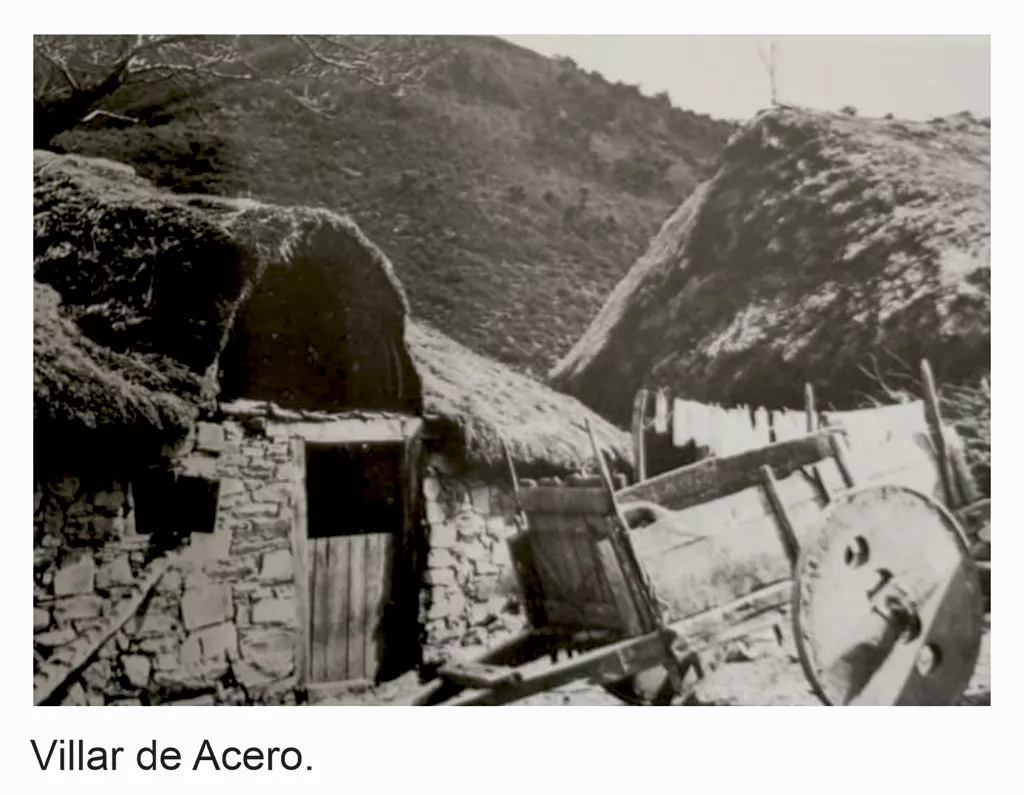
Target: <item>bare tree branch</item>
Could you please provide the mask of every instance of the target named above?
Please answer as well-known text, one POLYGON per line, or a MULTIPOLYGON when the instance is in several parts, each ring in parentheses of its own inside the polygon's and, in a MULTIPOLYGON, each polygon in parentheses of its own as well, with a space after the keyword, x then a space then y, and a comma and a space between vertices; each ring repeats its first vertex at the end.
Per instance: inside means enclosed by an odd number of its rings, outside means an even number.
POLYGON ((151 85, 164 81, 189 81, 198 86, 228 81, 258 81, 275 88, 308 110, 326 114, 337 100, 337 77, 342 76, 398 95, 423 80, 430 66, 445 56, 444 48, 436 37, 359 37, 298 35, 245 39, 240 36, 170 35, 137 35, 123 36, 35 36, 35 146, 45 146, 56 135, 77 125, 93 111, 102 108, 109 116, 115 109, 102 106, 123 87, 134 84, 151 85), (279 56, 268 69, 260 67, 263 49, 281 45, 294 49, 279 56))

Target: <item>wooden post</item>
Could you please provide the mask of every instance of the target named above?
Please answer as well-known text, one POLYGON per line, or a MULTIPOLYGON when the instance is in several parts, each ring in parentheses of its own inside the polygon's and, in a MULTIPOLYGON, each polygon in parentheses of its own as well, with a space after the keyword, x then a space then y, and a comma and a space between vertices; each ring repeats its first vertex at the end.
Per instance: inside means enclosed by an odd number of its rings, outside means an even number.
POLYGON ((636 394, 633 407, 632 424, 634 471, 636 482, 640 482, 646 479, 645 423, 648 400, 648 391, 642 388, 636 394))
POLYGON ((790 517, 780 497, 773 471, 770 466, 764 465, 760 470, 762 483, 776 521, 782 545, 791 568, 795 568, 799 557, 800 549, 798 539, 790 517))
POLYGON ((948 509, 954 510, 960 506, 960 500, 953 481, 948 446, 942 418, 938 395, 932 371, 926 358, 921 361, 922 380, 924 391, 925 412, 929 430, 936 452, 940 474, 948 509))
POLYGON ((612 542, 621 567, 633 583, 638 594, 637 606, 642 614, 645 630, 658 632, 665 656, 664 663, 670 683, 677 694, 682 694, 685 671, 682 664, 676 656, 673 648, 674 634, 666 629, 658 607, 648 586, 644 571, 637 557, 629 535, 629 526, 616 501, 612 480, 589 418, 585 418, 585 423, 605 490, 616 514, 616 532, 612 542))
POLYGON ((807 424, 807 433, 811 434, 818 430, 818 419, 815 407, 815 398, 812 384, 806 382, 805 387, 805 409, 807 424))

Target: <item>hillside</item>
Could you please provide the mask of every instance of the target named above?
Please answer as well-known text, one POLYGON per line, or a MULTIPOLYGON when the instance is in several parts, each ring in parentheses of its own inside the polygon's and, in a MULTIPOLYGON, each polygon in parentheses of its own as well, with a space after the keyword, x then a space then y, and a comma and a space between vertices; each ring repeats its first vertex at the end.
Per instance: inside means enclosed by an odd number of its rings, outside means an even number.
POLYGON ((250 197, 277 204, 323 207, 350 215, 393 262, 407 290, 413 312, 477 351, 541 374, 575 341, 673 207, 714 170, 714 161, 732 130, 731 125, 672 107, 666 97, 647 98, 635 87, 612 83, 565 60, 552 60, 492 37, 444 38, 446 55, 430 67, 423 85, 402 95, 346 83, 340 75, 332 89, 342 101, 330 118, 288 103, 266 85, 239 82, 218 86, 200 96, 169 96, 167 86, 120 92, 115 98, 115 110, 143 121, 125 127, 97 126, 64 134, 54 142, 68 151, 132 163, 141 175, 173 190, 250 197))
POLYGON ((667 386, 695 400, 785 407, 801 405, 804 381, 812 381, 822 403, 848 409, 878 389, 890 370, 914 371, 921 357, 928 357, 941 383, 974 385, 988 373, 990 360, 990 147, 989 122, 962 115, 921 123, 779 108, 760 114, 729 141, 717 174, 679 207, 616 289, 580 340, 552 372, 553 383, 617 422, 627 422, 634 393, 640 386, 667 386))

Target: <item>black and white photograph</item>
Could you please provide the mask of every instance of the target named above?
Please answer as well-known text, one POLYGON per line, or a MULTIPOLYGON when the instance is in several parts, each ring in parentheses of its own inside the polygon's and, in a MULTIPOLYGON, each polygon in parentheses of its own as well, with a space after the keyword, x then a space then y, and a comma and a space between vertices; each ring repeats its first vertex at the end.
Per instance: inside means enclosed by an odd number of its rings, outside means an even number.
MULTIPOLYGON (((33 34, 33 706, 990 706, 991 533, 990 36, 919 34, 337 34, 324 30, 302 34, 33 34)), ((27 697, 27 676, 8 685, 27 697)))

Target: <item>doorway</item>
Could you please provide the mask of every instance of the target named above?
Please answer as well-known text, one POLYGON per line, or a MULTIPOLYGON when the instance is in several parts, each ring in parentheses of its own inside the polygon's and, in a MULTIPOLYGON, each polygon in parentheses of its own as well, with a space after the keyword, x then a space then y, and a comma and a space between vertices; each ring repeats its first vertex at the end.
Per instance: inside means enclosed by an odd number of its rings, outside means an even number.
POLYGON ((307 525, 308 683, 314 685, 357 680, 376 682, 388 677, 390 670, 401 666, 407 631, 404 625, 408 560, 409 541, 415 534, 418 505, 415 461, 409 461, 411 446, 407 443, 373 442, 332 445, 307 444, 306 457, 307 525))

